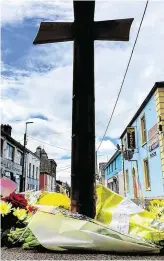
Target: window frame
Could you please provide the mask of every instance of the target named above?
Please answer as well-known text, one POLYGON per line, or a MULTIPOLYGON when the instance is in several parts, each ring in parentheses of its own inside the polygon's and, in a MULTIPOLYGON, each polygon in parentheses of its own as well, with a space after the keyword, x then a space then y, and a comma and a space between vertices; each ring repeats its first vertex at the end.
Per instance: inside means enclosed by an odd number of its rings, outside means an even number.
POLYGON ((36 180, 38 180, 39 179, 38 174, 38 167, 36 167, 36 180))
POLYGON ((150 191, 151 189, 151 181, 150 176, 149 163, 148 158, 144 158, 146 159, 143 159, 143 163, 144 175, 144 186, 146 191, 150 191))
POLYGON ((31 178, 31 163, 29 163, 29 168, 28 175, 29 173, 29 178, 31 178))
POLYGON ((141 133, 141 144, 143 145, 147 143, 147 132, 146 123, 146 119, 145 112, 140 118, 141 133), (144 122, 143 120, 144 118, 144 122))
POLYGON ((1 136, 1 157, 3 157, 4 151, 4 140, 1 136))
POLYGON ((23 153, 19 150, 17 150, 17 154, 18 153, 21 155, 20 162, 18 163, 21 167, 23 164, 23 153))
POLYGON ((10 161, 14 162, 14 154, 15 150, 14 152, 15 148, 15 147, 11 145, 11 144, 7 142, 6 145, 6 156, 5 154, 6 159, 10 160, 10 161), (13 150, 12 154, 12 158, 8 157, 7 152, 7 147, 14 149, 13 150))
POLYGON ((35 179, 35 165, 33 163, 32 172, 32 178, 35 179))

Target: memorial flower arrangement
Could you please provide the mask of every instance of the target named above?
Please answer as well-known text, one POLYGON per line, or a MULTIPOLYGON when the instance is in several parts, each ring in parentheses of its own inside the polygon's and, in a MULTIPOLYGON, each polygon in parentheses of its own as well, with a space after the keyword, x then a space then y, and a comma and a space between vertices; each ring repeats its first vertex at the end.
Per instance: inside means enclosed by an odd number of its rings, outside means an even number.
POLYGON ((33 215, 37 210, 40 205, 47 206, 53 206, 62 208, 68 210, 70 206, 70 199, 62 194, 53 192, 53 193, 44 192, 40 193, 36 193, 31 194, 25 193, 25 195, 18 193, 13 192, 7 197, 2 198, 0 201, 1 226, 1 236, 2 246, 4 245, 8 247, 13 247, 20 246, 26 249, 36 248, 41 246, 39 242, 28 227, 28 225, 33 215), (30 205, 32 201, 34 203, 31 205, 30 205))
POLYGON ((21 229, 26 227, 32 214, 35 212, 35 208, 31 206, 28 206, 28 203, 24 195, 17 193, 13 192, 7 197, 1 198, 0 203, 1 226, 1 237, 2 245, 4 244, 8 244, 8 235, 11 231, 15 231, 17 229, 21 229))
MULTIPOLYGON (((86 242, 87 248, 90 249, 90 239, 88 239, 88 231, 94 232, 98 239, 101 246, 102 240, 101 234, 103 237, 103 245, 102 249, 110 250, 110 242, 117 239, 119 243, 117 244, 125 244, 127 248, 128 241, 136 244, 136 249, 142 249, 142 245, 144 245, 151 251, 159 251, 159 243, 164 242, 164 230, 163 226, 164 208, 164 201, 151 201, 149 207, 149 212, 144 210, 136 209, 135 203, 130 203, 137 213, 130 216, 129 229, 129 233, 128 234, 120 232, 116 229, 110 231, 110 218, 113 214, 111 209, 114 205, 118 206, 124 199, 119 195, 100 185, 96 190, 97 194, 97 211, 99 215, 93 220, 77 213, 71 213, 70 208, 70 199, 68 196, 61 193, 40 191, 32 192, 26 192, 23 194, 13 192, 7 197, 2 198, 0 201, 1 227, 1 238, 2 246, 13 247, 21 247, 24 249, 37 249, 44 248, 56 251, 63 249, 63 244, 68 245, 68 249, 76 249, 76 245, 72 245, 71 240, 76 232, 78 236, 72 240, 77 240, 77 248, 81 247, 78 242, 78 240, 82 232, 82 237, 87 233, 86 242), (52 240, 53 230, 56 236, 52 240), (58 238, 62 237, 62 240, 56 241, 56 237, 58 238), (106 208, 106 212, 104 212, 104 203, 106 208), (113 199, 109 202, 109 197, 113 199), (156 215, 158 215, 158 219, 157 221, 156 215), (138 222, 138 218, 140 218, 140 222, 138 222)), ((92 239, 96 247, 97 242, 92 239)), ((120 247, 116 247, 117 251, 120 251, 120 247)), ((129 244, 129 251, 131 251, 131 245, 129 244)))

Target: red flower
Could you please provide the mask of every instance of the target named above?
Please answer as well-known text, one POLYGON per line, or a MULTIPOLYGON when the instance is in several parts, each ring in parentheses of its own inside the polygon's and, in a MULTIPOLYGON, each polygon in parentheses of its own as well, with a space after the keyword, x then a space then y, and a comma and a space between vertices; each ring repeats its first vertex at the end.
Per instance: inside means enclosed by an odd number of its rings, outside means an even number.
POLYGON ((33 212, 37 209, 33 206, 27 206, 26 208, 29 212, 33 212))
POLYGON ((14 192, 12 193, 7 197, 1 199, 4 201, 9 202, 13 205, 13 207, 17 208, 17 207, 26 209, 27 204, 27 200, 25 198, 23 194, 18 194, 14 192))

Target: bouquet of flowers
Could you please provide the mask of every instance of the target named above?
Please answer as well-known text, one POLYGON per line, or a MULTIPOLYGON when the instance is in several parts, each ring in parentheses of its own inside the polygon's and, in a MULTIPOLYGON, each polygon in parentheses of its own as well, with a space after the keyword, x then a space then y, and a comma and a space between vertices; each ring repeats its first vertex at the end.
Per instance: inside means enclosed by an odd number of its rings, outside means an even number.
POLYGON ((8 241, 8 234, 16 229, 18 229, 25 228, 27 224, 29 219, 35 210, 33 207, 29 206, 27 201, 24 195, 17 193, 13 192, 7 197, 2 198, 0 201, 0 205, 1 225, 1 235, 2 245, 6 244, 8 241))
POLYGON ((55 251, 73 249, 81 249, 122 252, 143 252, 158 253, 163 246, 164 234, 163 222, 161 216, 163 209, 163 205, 158 206, 160 219, 157 225, 155 210, 156 205, 151 202, 152 207, 150 212, 146 211, 133 203, 131 200, 127 199, 100 185, 97 185, 97 194, 96 215, 94 220, 77 213, 73 214, 70 210, 70 198, 66 195, 60 193, 41 191, 21 194, 13 192, 7 197, 1 199, 0 204, 0 211, 2 223, 2 235, 1 233, 2 244, 11 247, 19 246, 25 249, 39 248, 43 248, 55 251))

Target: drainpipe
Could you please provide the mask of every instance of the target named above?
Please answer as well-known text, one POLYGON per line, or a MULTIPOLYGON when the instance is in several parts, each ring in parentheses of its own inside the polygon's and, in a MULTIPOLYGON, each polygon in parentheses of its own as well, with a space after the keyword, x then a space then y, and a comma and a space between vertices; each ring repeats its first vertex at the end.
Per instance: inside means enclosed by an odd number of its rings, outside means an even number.
POLYGON ((123 174, 124 186, 124 195, 126 198, 126 185, 125 172, 124 162, 124 158, 123 145, 122 140, 121 142, 121 147, 122 161, 122 170, 123 174))

